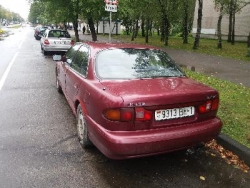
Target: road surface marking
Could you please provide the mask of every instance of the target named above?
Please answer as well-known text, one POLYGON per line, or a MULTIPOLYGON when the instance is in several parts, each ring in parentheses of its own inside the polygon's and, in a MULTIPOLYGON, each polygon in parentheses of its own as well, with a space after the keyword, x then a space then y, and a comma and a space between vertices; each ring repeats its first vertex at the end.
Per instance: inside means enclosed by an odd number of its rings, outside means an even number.
POLYGON ((24 41, 24 38, 19 45, 18 49, 19 48, 20 49, 24 41))
POLYGON ((0 92, 2 88, 8 75, 11 68, 18 54, 18 52, 17 52, 12 59, 4 73, 0 81, 0 92))

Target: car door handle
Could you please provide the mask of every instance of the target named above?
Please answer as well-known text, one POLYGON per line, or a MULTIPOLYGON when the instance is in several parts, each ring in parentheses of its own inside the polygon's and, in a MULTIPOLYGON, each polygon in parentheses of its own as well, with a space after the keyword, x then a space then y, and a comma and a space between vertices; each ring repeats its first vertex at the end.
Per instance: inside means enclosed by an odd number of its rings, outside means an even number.
POLYGON ((77 84, 74 84, 74 88, 78 89, 79 88, 79 84, 75 83, 77 84))

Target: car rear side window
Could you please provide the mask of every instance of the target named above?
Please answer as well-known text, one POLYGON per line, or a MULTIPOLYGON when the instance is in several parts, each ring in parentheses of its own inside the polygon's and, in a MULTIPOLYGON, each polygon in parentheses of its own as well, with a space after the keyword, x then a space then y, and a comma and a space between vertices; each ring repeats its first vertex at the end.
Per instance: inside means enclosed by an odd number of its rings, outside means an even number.
POLYGON ((72 68, 74 69, 81 74, 85 76, 87 75, 87 68, 89 59, 89 55, 88 48, 85 46, 81 46, 79 50, 77 52, 73 60, 72 64, 72 68))
POLYGON ((121 49, 109 49, 101 51, 97 56, 95 69, 98 77, 102 79, 130 79, 147 78, 170 77, 180 77, 185 75, 181 70, 168 55, 165 51, 154 49, 153 50, 149 49, 142 49, 126 48, 121 49))

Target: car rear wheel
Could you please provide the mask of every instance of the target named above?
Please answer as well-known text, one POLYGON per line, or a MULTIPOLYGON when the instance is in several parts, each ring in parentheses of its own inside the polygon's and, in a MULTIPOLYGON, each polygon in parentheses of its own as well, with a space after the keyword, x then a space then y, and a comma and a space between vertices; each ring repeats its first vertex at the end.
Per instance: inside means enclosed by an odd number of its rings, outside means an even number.
POLYGON ((44 55, 47 55, 49 53, 43 49, 44 50, 42 50, 44 55))
POLYGON ((77 108, 77 133, 80 144, 83 148, 88 148, 92 146, 93 145, 89 138, 88 134, 88 130, 84 114, 83 115, 82 109, 80 105, 80 103, 77 108))

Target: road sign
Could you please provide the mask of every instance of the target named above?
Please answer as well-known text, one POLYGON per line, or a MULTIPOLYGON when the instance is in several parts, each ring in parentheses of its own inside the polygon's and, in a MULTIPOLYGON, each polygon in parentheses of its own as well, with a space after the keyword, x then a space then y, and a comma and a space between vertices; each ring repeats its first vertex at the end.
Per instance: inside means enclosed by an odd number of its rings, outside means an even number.
POLYGON ((117 12, 117 5, 113 5, 107 4, 105 6, 105 11, 113 12, 117 12))

